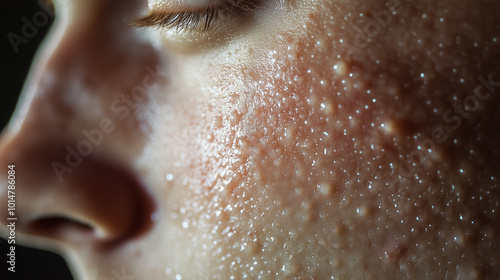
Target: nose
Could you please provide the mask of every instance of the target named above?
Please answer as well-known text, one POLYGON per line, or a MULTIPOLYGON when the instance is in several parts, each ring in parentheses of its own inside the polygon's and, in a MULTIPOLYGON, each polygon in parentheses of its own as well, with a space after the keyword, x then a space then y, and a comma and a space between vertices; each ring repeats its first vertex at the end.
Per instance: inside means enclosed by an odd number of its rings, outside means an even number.
POLYGON ((59 18, 49 40, 37 58, 22 96, 22 103, 10 124, 4 131, 0 144, 0 164, 4 170, 0 187, 0 219, 3 230, 7 230, 7 223, 16 222, 16 232, 44 241, 50 239, 74 246, 81 244, 100 246, 120 243, 140 235, 152 227, 151 217, 156 207, 146 181, 137 170, 144 170, 135 159, 139 157, 145 145, 148 122, 143 116, 148 104, 150 91, 164 82, 164 78, 158 69, 162 67, 162 57, 154 47, 130 28, 124 19, 134 17, 145 5, 144 1, 93 1, 63 1, 65 7, 59 7, 59 18), (14 181, 7 181, 8 169, 15 175, 14 181))

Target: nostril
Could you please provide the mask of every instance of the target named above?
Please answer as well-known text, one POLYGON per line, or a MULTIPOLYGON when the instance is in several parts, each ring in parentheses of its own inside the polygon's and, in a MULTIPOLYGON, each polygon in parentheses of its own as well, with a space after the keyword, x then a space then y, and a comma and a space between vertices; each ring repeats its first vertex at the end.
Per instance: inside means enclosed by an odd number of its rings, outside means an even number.
POLYGON ((71 246, 79 246, 84 243, 94 245, 100 248, 114 247, 124 243, 128 240, 139 237, 150 229, 153 223, 152 215, 155 211, 155 205, 146 187, 134 172, 116 163, 88 158, 82 164, 66 177, 62 183, 39 180, 37 185, 21 196, 32 203, 26 204, 19 210, 24 218, 20 223, 19 229, 31 236, 38 236, 66 243, 71 246))
POLYGON ((61 238, 75 237, 85 235, 89 235, 91 234, 100 235, 95 233, 96 229, 88 223, 67 217, 57 215, 40 217, 31 220, 27 222, 27 232, 41 236, 61 238))
MULTIPOLYGON (((38 159, 31 161, 27 160, 17 164, 23 167, 23 171, 33 176, 20 176, 16 182, 19 187, 16 194, 21 200, 15 211, 19 218, 16 230, 37 242, 58 243, 72 247, 86 245, 101 249, 114 248, 126 244, 131 240, 140 238, 151 230, 155 221, 151 218, 157 209, 154 199, 147 185, 136 170, 127 164, 101 155, 96 152, 82 160, 79 165, 64 174, 64 181, 58 181, 50 164, 55 161, 65 162, 66 153, 55 148, 35 149, 29 146, 24 152, 38 159)), ((59 147, 63 144, 41 142, 36 146, 59 147)), ((5 221, 8 214, 5 209, 0 211, 0 220, 5 221)), ((0 199, 7 201, 4 192, 0 194, 0 199)), ((16 158, 15 154, 6 158, 16 158)))
POLYGON ((80 230, 84 231, 88 230, 92 230, 91 226, 82 222, 70 218, 59 216, 55 216, 51 217, 46 217, 35 220, 32 225, 33 227, 43 229, 45 228, 49 230, 57 229, 64 226, 70 225, 79 229, 80 230))

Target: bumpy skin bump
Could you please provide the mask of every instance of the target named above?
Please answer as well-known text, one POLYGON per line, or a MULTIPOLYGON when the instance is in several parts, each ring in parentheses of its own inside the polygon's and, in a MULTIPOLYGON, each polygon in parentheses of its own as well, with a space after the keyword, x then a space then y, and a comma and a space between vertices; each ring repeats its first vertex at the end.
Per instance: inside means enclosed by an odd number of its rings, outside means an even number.
MULTIPOLYGON (((196 32, 175 35, 171 32, 150 31, 155 49, 126 44, 116 58, 138 56, 137 61, 131 59, 116 75, 128 81, 125 69, 143 69, 152 62, 163 61, 164 82, 151 90, 147 99, 136 106, 125 122, 117 123, 117 132, 107 137, 97 154, 121 159, 138 172, 153 196, 158 208, 155 225, 145 234, 111 249, 65 246, 77 270, 88 279, 113 278, 112 269, 124 268, 139 279, 499 279, 499 158, 498 109, 500 41, 499 3, 492 1, 402 1, 297 0, 293 1, 266 1, 249 22, 221 24, 205 35, 196 32)), ((99 100, 104 109, 119 95, 106 90, 122 83, 96 79, 94 87, 85 84, 85 94, 99 100)), ((66 87, 47 95, 59 103, 66 87)), ((110 1, 102 13, 109 13, 118 3, 110 1)), ((101 16, 106 24, 114 26, 119 20, 101 16)), ((139 73, 121 91, 130 92, 139 73)), ((76 127, 93 124, 89 122, 74 122, 76 127)), ((69 53, 64 61, 71 61, 71 48, 65 48, 69 53)), ((40 98, 31 109, 42 108, 40 98)))

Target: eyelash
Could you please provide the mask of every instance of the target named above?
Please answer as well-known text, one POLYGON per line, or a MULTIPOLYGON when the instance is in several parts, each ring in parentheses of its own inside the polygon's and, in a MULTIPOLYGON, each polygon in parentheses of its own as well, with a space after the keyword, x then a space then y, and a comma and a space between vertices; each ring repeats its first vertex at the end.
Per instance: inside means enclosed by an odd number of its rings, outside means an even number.
POLYGON ((191 31, 200 27, 203 32, 209 30, 212 25, 217 22, 220 16, 225 15, 227 19, 232 15, 252 13, 258 6, 255 0, 226 0, 225 3, 214 6, 210 5, 206 8, 195 11, 172 12, 164 11, 152 11, 146 16, 133 20, 131 24, 137 27, 152 27, 174 29, 178 32, 189 30, 191 31))

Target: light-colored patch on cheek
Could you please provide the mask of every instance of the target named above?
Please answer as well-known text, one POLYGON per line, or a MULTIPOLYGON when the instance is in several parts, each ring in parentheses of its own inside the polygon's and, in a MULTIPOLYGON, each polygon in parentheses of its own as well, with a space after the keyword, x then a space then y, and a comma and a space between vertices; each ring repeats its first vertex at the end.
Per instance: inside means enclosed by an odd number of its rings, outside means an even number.
POLYGON ((261 248, 255 234, 250 231, 242 231, 243 219, 243 204, 248 204, 250 199, 245 186, 251 176, 247 172, 247 151, 250 147, 245 135, 243 124, 247 118, 248 109, 246 105, 247 88, 242 85, 244 64, 235 63, 228 56, 226 61, 216 61, 212 64, 204 64, 197 70, 203 72, 204 79, 198 79, 192 76, 184 78, 181 91, 175 93, 182 108, 176 115, 183 124, 180 128, 184 143, 180 143, 185 156, 183 161, 179 161, 181 170, 172 181, 177 205, 170 210, 175 214, 174 226, 180 233, 180 240, 188 239, 186 246, 199 249, 191 251, 187 258, 198 265, 200 269, 183 275, 184 277, 203 278, 202 271, 215 276, 219 275, 226 279, 228 262, 234 258, 229 254, 234 250, 251 253, 258 252, 261 248), (220 266, 224 262, 224 269, 220 266))

